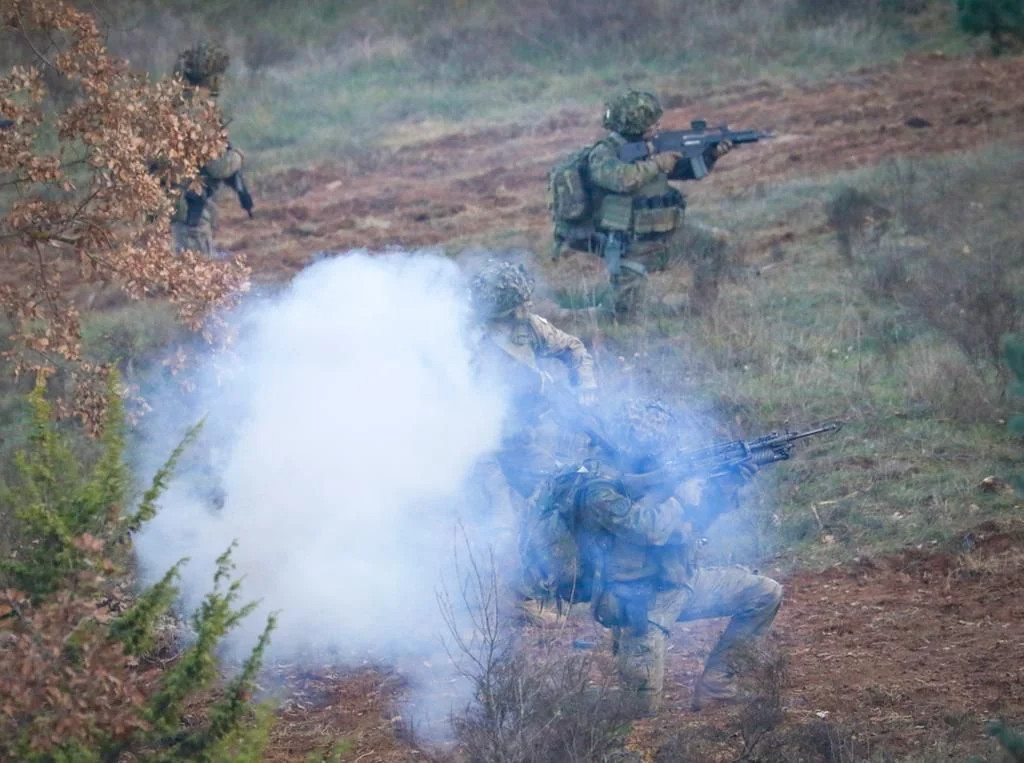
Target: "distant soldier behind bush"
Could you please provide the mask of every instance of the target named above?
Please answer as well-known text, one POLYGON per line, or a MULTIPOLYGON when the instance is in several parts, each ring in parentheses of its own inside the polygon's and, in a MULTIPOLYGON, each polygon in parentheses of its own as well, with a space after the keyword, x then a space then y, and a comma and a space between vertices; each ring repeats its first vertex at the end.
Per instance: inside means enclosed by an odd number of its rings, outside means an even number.
MULTIPOLYGON (((223 154, 201 167, 198 188, 195 184, 184 190, 172 217, 171 227, 175 251, 192 250, 212 257, 215 251, 213 237, 216 220, 216 209, 213 197, 223 183, 236 191, 241 206, 252 216, 253 201, 242 179, 243 154, 228 142, 223 154)), ((187 97, 215 98, 219 95, 223 77, 231 60, 226 51, 216 45, 200 43, 180 53, 175 72, 184 80, 187 97)))

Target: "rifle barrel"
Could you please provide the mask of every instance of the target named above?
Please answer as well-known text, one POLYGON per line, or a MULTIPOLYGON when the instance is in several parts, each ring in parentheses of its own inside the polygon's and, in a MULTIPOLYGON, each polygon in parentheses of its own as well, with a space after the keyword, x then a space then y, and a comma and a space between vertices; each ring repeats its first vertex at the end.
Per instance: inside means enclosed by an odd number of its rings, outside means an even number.
POLYGON ((842 426, 842 422, 838 421, 833 421, 816 428, 802 432, 796 433, 791 436, 793 440, 799 439, 827 432, 832 432, 839 431, 842 426))

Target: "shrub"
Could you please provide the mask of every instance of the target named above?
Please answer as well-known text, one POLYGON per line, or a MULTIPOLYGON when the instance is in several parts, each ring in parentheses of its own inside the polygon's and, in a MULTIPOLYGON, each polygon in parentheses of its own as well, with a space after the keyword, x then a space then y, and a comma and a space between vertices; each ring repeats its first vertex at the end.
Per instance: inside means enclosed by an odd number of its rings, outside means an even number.
MULTIPOLYGON (((17 478, 13 487, 4 490, 3 500, 16 520, 14 544, 16 548, 9 559, 0 559, 0 580, 37 601, 55 592, 65 583, 87 567, 88 561, 97 550, 96 544, 115 530, 110 511, 118 511, 129 485, 129 476, 123 461, 120 400, 113 388, 110 395, 109 426, 103 431, 102 456, 86 475, 67 438, 58 433, 51 420, 51 408, 45 398, 44 376, 40 374, 36 387, 30 396, 31 414, 28 449, 15 455, 17 478)), ((110 382, 116 384, 116 374, 110 382)))
POLYGON ((846 186, 838 191, 831 200, 826 203, 825 208, 828 225, 835 231, 838 253, 845 263, 853 265, 855 258, 855 245, 860 246, 867 238, 876 242, 885 229, 885 223, 890 213, 870 195, 854 187, 846 186))
POLYGON ((594 658, 588 655, 549 655, 539 660, 536 655, 516 654, 497 660, 487 666, 486 679, 479 684, 478 702, 453 719, 459 751, 472 761, 484 760, 507 763, 583 763, 600 760, 622 749, 633 713, 627 696, 618 694, 613 688, 593 683, 594 658))
POLYGON ((1024 760, 1024 735, 1008 727, 1002 721, 993 721, 986 725, 986 732, 991 736, 996 738, 1011 760, 1019 762, 1024 760))
MULTIPOLYGON (((1024 397, 1024 337, 1017 335, 1009 335, 1004 340, 1004 359, 1014 378, 1010 389, 1010 393, 1018 397, 1024 397)), ((1024 413, 1019 413, 1012 416, 1008 422, 1009 429, 1015 436, 1024 438, 1024 413)), ((1024 493, 1024 474, 1016 476, 1017 489, 1024 493)))
POLYGON ((131 485, 123 460, 122 422, 115 375, 110 381, 106 424, 94 464, 74 455, 68 434, 58 431, 44 397, 41 377, 31 397, 31 434, 26 450, 18 455, 15 485, 3 491, 3 503, 14 505, 18 544, 0 564, 0 680, 6 691, 0 706, 0 759, 26 761, 74 760, 79 761, 117 760, 128 754, 154 761, 256 760, 270 720, 267 710, 251 704, 253 682, 268 641, 272 619, 238 673, 207 707, 201 719, 183 726, 183 710, 217 688, 216 649, 223 636, 251 611, 252 605, 238 606, 238 582, 225 583, 232 567, 228 552, 220 558, 213 588, 191 620, 195 638, 166 672, 149 659, 176 595, 177 564, 156 585, 140 593, 133 602, 125 595, 130 537, 156 511, 155 503, 187 441, 180 446, 155 476, 135 512, 125 512, 131 485))
POLYGON ((1001 337, 1020 328, 1024 313, 1024 305, 1014 284, 1014 271, 1021 267, 1021 246, 1011 242, 996 242, 981 250, 968 253, 958 252, 948 248, 935 251, 919 262, 908 284, 907 304, 930 324, 954 342, 971 359, 1002 370, 1001 337))
POLYGON ((193 253, 172 254, 169 230, 170 213, 181 188, 196 178, 200 165, 222 151, 226 140, 214 102, 185 98, 180 81, 170 78, 155 83, 109 56, 92 17, 53 0, 28 0, 0 5, 0 36, 6 49, 25 51, 25 57, 0 80, 0 114, 13 123, 0 131, 0 192, 6 196, 0 216, 0 263, 10 278, 0 289, 0 305, 14 325, 5 357, 14 360, 17 372, 67 367, 74 383, 68 407, 99 432, 104 400, 105 367, 82 360, 80 316, 74 298, 81 284, 115 284, 132 298, 159 295, 176 306, 180 320, 194 330, 203 327, 212 312, 247 285, 248 269, 239 261, 208 262, 193 253))
POLYGON ((956 20, 960 29, 970 34, 986 34, 990 36, 992 53, 997 56, 1009 49, 1015 43, 1024 42, 1024 0, 956 0, 956 20))
POLYGON ((516 642, 516 629, 503 610, 503 584, 499 580, 493 555, 488 566, 480 563, 466 539, 467 563, 456 560, 456 575, 460 580, 458 597, 452 598, 445 589, 439 595, 439 603, 449 636, 448 652, 475 689, 475 701, 451 719, 460 759, 498 763, 582 763, 604 759, 621 749, 636 707, 631 696, 617 694, 601 676, 610 672, 610 666, 600 666, 592 655, 564 655, 555 647, 528 650, 516 642))

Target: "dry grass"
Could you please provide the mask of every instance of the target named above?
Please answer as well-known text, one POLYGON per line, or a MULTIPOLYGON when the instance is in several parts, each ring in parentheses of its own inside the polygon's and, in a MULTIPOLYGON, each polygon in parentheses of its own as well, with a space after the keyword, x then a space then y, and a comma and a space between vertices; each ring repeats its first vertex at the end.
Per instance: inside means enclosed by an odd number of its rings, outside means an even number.
MULTIPOLYGON (((477 118, 526 120, 560 106, 598 110, 608 90, 638 84, 655 88, 670 81, 674 92, 727 84, 738 79, 817 78, 842 70, 894 59, 919 46, 959 45, 948 9, 940 0, 918 3, 862 0, 851 9, 821 9, 802 0, 700 0, 681 7, 671 0, 638 0, 627 8, 615 0, 591 0, 584 7, 572 0, 501 3, 496 0, 444 0, 425 4, 411 0, 342 4, 317 0, 295 7, 263 3, 258 12, 235 0, 210 2, 95 0, 88 5, 100 18, 113 51, 158 76, 172 69, 177 50, 197 39, 211 36, 223 42, 232 55, 231 81, 222 99, 233 118, 233 137, 250 152, 250 166, 308 163, 321 157, 396 142, 391 129, 428 120, 450 124, 477 118)), ((0 61, 13 62, 14 47, 0 61)))

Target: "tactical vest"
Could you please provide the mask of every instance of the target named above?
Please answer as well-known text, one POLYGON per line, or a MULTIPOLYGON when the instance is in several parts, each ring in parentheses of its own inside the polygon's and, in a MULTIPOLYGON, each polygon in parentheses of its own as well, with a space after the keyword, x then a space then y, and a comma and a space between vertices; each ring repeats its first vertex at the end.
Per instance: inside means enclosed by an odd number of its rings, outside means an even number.
POLYGON ((605 193, 596 214, 596 226, 599 230, 623 232, 629 237, 641 240, 663 236, 672 232, 681 224, 685 203, 681 193, 669 185, 667 175, 659 174, 656 178, 630 194, 605 193))
POLYGON ((554 224, 554 238, 556 246, 566 241, 577 248, 590 248, 601 243, 593 239, 596 234, 613 232, 625 234, 627 239, 643 241, 664 238, 682 224, 686 200, 678 190, 669 185, 667 175, 662 174, 629 195, 612 193, 594 183, 590 178, 589 162, 592 150, 602 143, 617 151, 627 140, 614 132, 595 144, 583 148, 562 160, 549 172, 549 204, 554 224))

